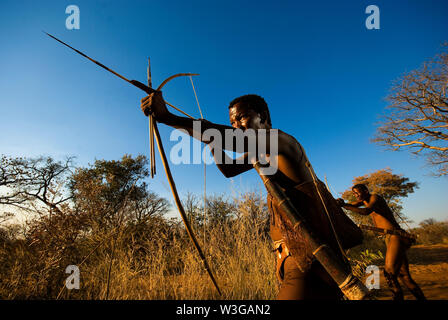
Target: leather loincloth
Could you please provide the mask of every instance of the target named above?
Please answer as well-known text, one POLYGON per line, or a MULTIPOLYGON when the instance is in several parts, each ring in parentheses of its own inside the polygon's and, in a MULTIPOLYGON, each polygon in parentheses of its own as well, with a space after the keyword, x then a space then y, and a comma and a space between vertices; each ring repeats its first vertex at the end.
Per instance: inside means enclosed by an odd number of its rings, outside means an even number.
MULTIPOLYGON (((402 245, 403 245, 404 249, 404 250, 408 250, 411 246, 415 244, 415 240, 410 238, 402 237, 398 236, 402 245)), ((386 234, 385 237, 384 241, 385 239, 386 248, 388 248, 390 242, 391 234, 386 234)), ((400 228, 400 230, 404 231, 404 230, 400 228)))

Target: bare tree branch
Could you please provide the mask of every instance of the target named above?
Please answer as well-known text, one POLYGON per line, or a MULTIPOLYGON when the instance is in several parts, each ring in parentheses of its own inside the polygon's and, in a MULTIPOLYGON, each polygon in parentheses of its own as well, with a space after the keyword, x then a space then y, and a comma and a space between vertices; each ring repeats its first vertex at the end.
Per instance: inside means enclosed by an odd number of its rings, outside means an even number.
POLYGON ((442 52, 424 64, 420 69, 412 71, 404 75, 394 83, 389 94, 386 99, 390 104, 387 108, 391 113, 383 117, 373 141, 394 151, 407 150, 425 157, 430 166, 436 167, 436 175, 443 176, 448 174, 448 67, 448 43, 443 45, 442 52))
POLYGON ((66 185, 66 178, 71 172, 73 157, 69 157, 63 162, 56 162, 50 157, 45 158, 41 157, 35 159, 19 158, 14 158, 2 156, 0 160, 0 186, 3 187, 0 191, 0 204, 12 206, 24 209, 29 203, 37 200, 39 202, 55 212, 60 213, 59 205, 72 198, 61 189, 61 185, 66 185))

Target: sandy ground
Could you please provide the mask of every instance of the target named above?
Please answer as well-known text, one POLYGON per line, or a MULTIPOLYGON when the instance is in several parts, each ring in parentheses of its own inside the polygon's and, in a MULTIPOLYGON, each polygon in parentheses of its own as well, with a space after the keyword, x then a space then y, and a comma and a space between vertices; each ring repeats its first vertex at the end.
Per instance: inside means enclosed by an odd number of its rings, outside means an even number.
MULTIPOLYGON (((411 275, 423 291, 428 300, 448 300, 448 245, 438 245, 420 245, 411 247, 408 251, 408 256, 410 267, 410 271, 411 275)), ((392 300, 392 295, 388 288, 381 269, 380 288, 377 298, 380 300, 392 300)), ((405 300, 414 300, 414 297, 402 284, 405 300)))

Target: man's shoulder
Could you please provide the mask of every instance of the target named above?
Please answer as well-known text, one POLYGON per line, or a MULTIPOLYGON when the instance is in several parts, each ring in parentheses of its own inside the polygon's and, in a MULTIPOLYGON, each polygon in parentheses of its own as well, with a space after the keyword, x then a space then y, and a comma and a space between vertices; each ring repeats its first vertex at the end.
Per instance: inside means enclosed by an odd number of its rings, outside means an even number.
POLYGON ((280 153, 288 154, 290 156, 300 156, 303 152, 303 148, 297 139, 291 135, 288 134, 282 131, 278 130, 278 149, 280 153))
POLYGON ((279 129, 274 129, 278 132, 279 142, 282 143, 287 143, 293 145, 300 145, 300 144, 297 139, 293 136, 279 129))
POLYGON ((386 203, 386 202, 383 196, 379 194, 375 193, 371 193, 371 198, 372 196, 371 201, 372 201, 376 203, 386 203))
POLYGON ((373 196, 378 199, 384 199, 382 195, 377 193, 371 193, 371 196, 373 196))

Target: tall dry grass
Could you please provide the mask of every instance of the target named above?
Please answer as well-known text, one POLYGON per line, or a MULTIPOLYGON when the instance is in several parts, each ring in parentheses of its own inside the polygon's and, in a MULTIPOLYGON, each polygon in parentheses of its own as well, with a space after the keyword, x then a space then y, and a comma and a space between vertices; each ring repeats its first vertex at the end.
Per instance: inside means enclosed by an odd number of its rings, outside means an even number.
MULTIPOLYGON (((117 239, 117 248, 111 277, 109 299, 242 299, 274 299, 277 291, 277 282, 274 272, 275 256, 272 251, 270 241, 265 231, 265 208, 254 203, 263 203, 252 194, 246 194, 240 199, 234 199, 239 215, 229 220, 215 220, 213 224, 196 226, 195 230, 206 257, 212 268, 222 292, 222 296, 218 295, 196 251, 184 234, 174 238, 172 243, 168 244, 164 241, 159 241, 145 257, 137 262, 132 260, 133 255, 130 249, 124 250, 125 245, 117 239)), ((100 277, 94 275, 103 275, 103 285, 107 261, 102 264, 96 265, 88 272, 90 280, 85 282, 91 287, 103 287, 99 295, 104 296, 105 289, 99 282, 100 277)))
MULTIPOLYGON (((268 214, 264 199, 253 193, 246 193, 229 200, 219 197, 210 198, 208 203, 209 217, 207 221, 200 219, 202 208, 192 200, 188 210, 195 233, 214 273, 222 292, 222 296, 218 295, 196 251, 179 221, 159 216, 151 216, 149 220, 136 221, 125 221, 111 229, 80 228, 77 237, 73 237, 77 223, 72 221, 70 232, 64 232, 67 222, 63 216, 55 220, 38 220, 23 227, 0 228, 0 299, 112 299, 116 300, 137 299, 163 300, 168 299, 232 299, 236 300, 275 299, 278 287, 275 271, 275 256, 268 233, 268 214), (80 288, 69 290, 65 287, 65 281, 69 275, 64 272, 68 265, 77 265, 80 270, 80 288), (53 223, 51 232, 30 233, 31 226, 53 223), (61 221, 61 228, 54 222, 61 221)), ((352 249, 349 254, 354 273, 362 279, 367 265, 382 263, 385 243, 372 234, 366 234, 365 241, 362 245, 352 249)), ((422 232, 430 228, 424 225, 422 232)))
POLYGON ((266 229, 266 211, 263 200, 255 198, 253 194, 247 194, 241 198, 230 201, 235 213, 225 219, 216 219, 207 224, 193 224, 201 246, 215 274, 223 296, 218 295, 196 251, 179 223, 160 218, 152 224, 139 225, 125 224, 102 234, 88 232, 77 238, 73 245, 61 251, 54 248, 30 245, 29 241, 4 236, 1 243, 0 252, 1 267, 0 295, 2 299, 140 299, 274 299, 277 291, 277 280, 274 273, 275 258, 266 229), (70 275, 65 273, 65 268, 69 265, 77 265, 80 270, 80 289, 65 289, 65 279, 70 275))

